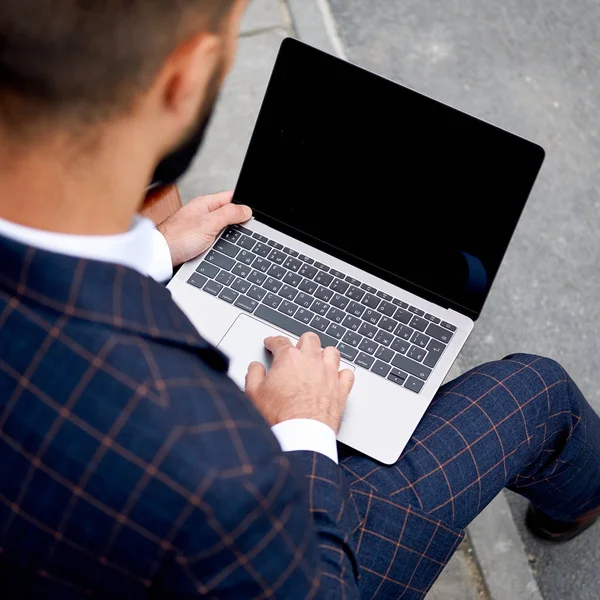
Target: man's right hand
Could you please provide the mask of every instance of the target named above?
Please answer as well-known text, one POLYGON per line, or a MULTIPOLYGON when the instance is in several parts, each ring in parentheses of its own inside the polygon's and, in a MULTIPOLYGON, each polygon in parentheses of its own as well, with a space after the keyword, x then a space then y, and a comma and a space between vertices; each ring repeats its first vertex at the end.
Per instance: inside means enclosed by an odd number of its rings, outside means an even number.
POLYGON ((340 363, 340 353, 336 348, 330 347, 321 350, 320 338, 314 332, 302 335, 296 347, 287 337, 270 337, 265 340, 265 346, 274 356, 273 364, 268 374, 261 363, 255 362, 250 365, 246 378, 246 393, 255 404, 271 426, 293 419, 311 419, 319 421, 327 425, 337 434, 340 428, 342 415, 350 392, 354 382, 354 373, 349 370, 339 371, 340 363))

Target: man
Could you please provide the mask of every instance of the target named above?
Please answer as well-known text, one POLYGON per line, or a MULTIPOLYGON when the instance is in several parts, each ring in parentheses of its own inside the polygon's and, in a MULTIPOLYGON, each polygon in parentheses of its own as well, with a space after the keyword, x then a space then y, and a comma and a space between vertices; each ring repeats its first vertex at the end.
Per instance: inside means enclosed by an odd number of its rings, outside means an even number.
MULTIPOLYGON (((135 216, 157 163, 184 144, 198 145, 224 76, 231 65, 244 0, 115 0, 106 3, 75 0, 4 0, 0 13, 0 551, 2 598, 332 598, 423 598, 462 539, 465 527, 505 485, 531 499, 529 525, 538 535, 557 540, 570 539, 594 523, 600 504, 600 421, 563 369, 550 360, 520 354, 479 368, 443 387, 396 466, 384 467, 346 450, 338 457, 334 438, 353 379, 349 372, 338 373, 340 357, 334 348, 320 349, 317 337, 304 336, 296 348, 284 337, 264 341, 275 360, 268 375, 258 363, 249 367, 246 398, 226 376, 227 360, 199 336, 160 283, 179 264, 205 250, 223 227, 250 219, 250 209, 232 205, 230 193, 195 200, 156 230, 135 216)), ((180 159, 162 163, 162 179, 179 174, 180 159)))

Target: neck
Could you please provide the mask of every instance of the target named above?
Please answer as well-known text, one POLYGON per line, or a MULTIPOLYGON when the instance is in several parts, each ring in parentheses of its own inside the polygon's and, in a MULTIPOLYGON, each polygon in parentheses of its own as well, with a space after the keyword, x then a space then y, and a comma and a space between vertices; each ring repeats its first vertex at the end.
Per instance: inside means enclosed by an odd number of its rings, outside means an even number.
POLYGON ((145 194, 145 187, 151 176, 151 160, 143 161, 143 149, 109 135, 85 148, 81 145, 75 150, 73 146, 59 140, 40 144, 29 149, 0 148, 0 218, 28 227, 61 233, 85 235, 106 235, 122 233, 129 229, 134 215, 141 205, 145 194))

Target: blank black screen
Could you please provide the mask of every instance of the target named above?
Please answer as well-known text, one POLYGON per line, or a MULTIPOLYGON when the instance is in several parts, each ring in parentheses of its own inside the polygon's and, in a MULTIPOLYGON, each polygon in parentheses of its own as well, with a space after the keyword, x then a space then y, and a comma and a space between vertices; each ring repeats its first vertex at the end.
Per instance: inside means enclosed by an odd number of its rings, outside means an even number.
POLYGON ((250 205, 262 221, 384 279, 445 306, 478 317, 545 156, 539 146, 394 83, 292 40, 283 43, 236 190, 235 201, 250 205))

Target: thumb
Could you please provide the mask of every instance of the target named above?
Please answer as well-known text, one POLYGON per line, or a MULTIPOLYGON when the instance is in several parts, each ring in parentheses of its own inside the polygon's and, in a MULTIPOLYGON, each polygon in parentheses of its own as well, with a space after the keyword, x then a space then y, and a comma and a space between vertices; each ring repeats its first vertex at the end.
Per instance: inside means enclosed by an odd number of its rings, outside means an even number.
POLYGON ((252 216, 252 210, 246 205, 228 204, 209 214, 212 228, 217 232, 230 225, 242 223, 248 221, 252 216))
POLYGON ((266 370, 263 364, 259 362, 253 362, 249 365, 245 383, 247 396, 253 396, 262 383, 266 376, 266 370))

